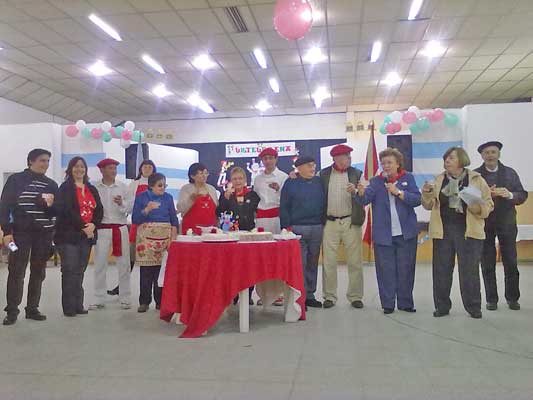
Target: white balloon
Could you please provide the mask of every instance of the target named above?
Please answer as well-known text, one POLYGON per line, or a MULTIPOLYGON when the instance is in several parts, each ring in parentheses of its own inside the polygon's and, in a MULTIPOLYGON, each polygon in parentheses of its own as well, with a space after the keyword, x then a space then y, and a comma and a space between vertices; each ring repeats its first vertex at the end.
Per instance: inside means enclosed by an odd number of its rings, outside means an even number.
POLYGON ((135 123, 131 121, 126 121, 124 125, 125 129, 129 131, 133 131, 135 128, 135 123))
POLYGON ((86 127, 86 122, 83 120, 78 120, 75 124, 76 128, 81 131, 82 129, 86 127))
POLYGON ((112 125, 109 121, 104 121, 101 125, 102 130, 105 132, 107 132, 111 129, 112 125))
POLYGON ((395 111, 390 114, 390 116, 391 120, 395 123, 401 123, 402 117, 402 113, 399 111, 395 111))
POLYGON ((131 141, 122 139, 120 141, 121 148, 122 147, 126 149, 131 146, 131 141))
POLYGON ((418 118, 420 115, 420 109, 416 106, 410 106, 408 109, 409 112, 413 112, 418 118))

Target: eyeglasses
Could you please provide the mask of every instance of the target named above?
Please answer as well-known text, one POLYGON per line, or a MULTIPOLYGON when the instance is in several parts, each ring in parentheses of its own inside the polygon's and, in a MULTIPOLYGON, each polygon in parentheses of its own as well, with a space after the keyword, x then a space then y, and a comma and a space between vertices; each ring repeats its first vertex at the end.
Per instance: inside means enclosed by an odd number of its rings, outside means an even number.
POLYGON ((166 188, 169 186, 166 184, 158 184, 154 186, 161 188, 162 187, 166 188))
POLYGON ((203 171, 201 171, 197 172, 197 175, 200 175, 209 176, 209 172, 205 170, 203 171))

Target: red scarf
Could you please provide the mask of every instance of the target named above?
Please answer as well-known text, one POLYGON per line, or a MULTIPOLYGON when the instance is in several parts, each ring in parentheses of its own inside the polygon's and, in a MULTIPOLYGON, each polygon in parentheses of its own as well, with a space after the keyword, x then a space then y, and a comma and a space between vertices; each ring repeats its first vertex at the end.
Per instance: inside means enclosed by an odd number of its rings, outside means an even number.
POLYGON ((344 173, 347 172, 347 171, 349 167, 347 168, 342 168, 338 167, 335 163, 333 163, 332 168, 336 171, 340 173, 344 173))
POLYGON ((239 192, 235 191, 235 196, 238 197, 243 197, 250 192, 251 192, 251 189, 247 188, 249 187, 244 186, 242 190, 242 191, 239 192))
POLYGON ((404 171, 406 170, 400 169, 397 174, 394 178, 389 176, 384 175, 384 171, 380 173, 380 177, 385 180, 386 179, 388 183, 394 183, 396 182, 408 172, 404 171))

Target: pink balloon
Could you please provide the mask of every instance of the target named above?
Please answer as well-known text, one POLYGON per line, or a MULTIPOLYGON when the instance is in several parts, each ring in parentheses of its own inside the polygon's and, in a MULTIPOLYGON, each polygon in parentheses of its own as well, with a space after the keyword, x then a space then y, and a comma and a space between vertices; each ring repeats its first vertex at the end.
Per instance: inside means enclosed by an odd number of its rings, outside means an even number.
POLYGON ((126 130, 125 129, 122 133, 122 139, 126 140, 127 141, 132 139, 132 133, 130 131, 126 130))
POLYGON ((74 125, 70 125, 66 128, 65 132, 68 137, 75 137, 79 132, 78 128, 74 125))
POLYGON ((392 123, 393 127, 393 134, 396 133, 400 132, 402 128, 402 127, 400 123, 392 123))
POLYGON ((93 128, 91 132, 91 136, 95 139, 99 139, 101 138, 103 134, 103 130, 99 128, 93 128))
POLYGON ((413 112, 408 111, 404 113, 402 117, 403 122, 407 124, 411 124, 415 122, 418 119, 415 113, 413 112))
POLYGON ((111 128, 110 128, 108 132, 110 133, 112 138, 118 138, 115 135, 115 128, 113 127, 111 128))
POLYGON ((445 114, 443 110, 439 108, 438 108, 434 110, 433 115, 435 122, 437 122, 441 121, 445 118, 445 114))
POLYGON ((309 0, 278 0, 275 6, 273 20, 274 26, 279 35, 288 40, 295 40, 303 38, 310 29, 313 21, 312 8, 308 1, 309 0))
POLYGON ((395 123, 391 123, 393 122, 386 124, 385 130, 386 130, 388 134, 394 134, 395 132, 395 123))

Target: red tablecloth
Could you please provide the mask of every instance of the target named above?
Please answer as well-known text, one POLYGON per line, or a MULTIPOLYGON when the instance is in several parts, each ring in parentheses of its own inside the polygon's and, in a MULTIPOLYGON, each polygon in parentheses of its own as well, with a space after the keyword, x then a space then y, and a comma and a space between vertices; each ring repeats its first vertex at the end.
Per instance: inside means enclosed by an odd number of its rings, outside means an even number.
POLYGON ((166 268, 160 315, 161 320, 170 321, 174 313, 181 313, 180 321, 187 326, 180 337, 185 338, 199 337, 218 321, 225 309, 239 292, 260 282, 273 279, 282 280, 290 287, 300 291, 301 295, 297 302, 302 308, 300 320, 305 320, 305 293, 299 241, 294 240, 276 242, 254 243, 197 243, 173 242, 170 246, 166 268))

